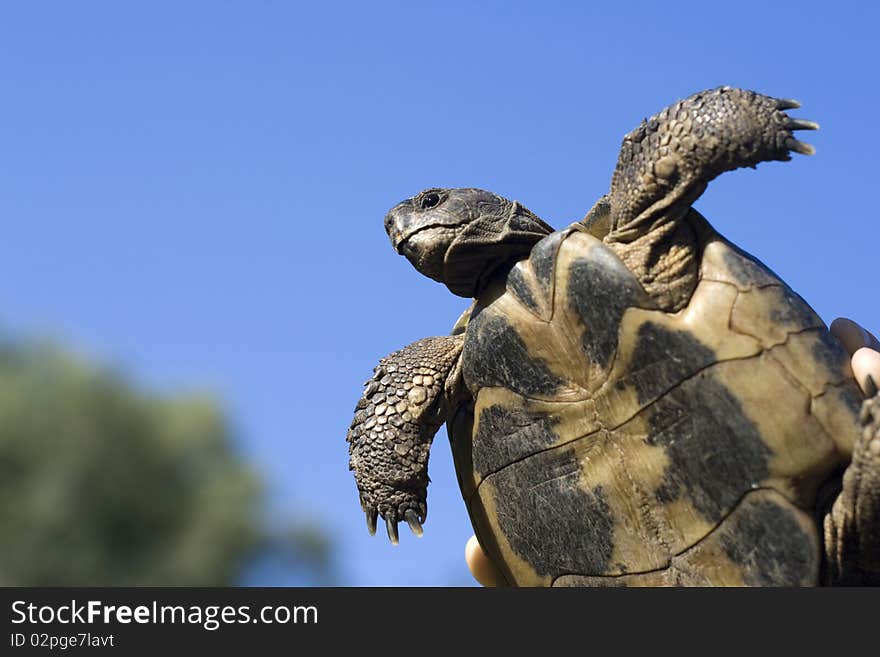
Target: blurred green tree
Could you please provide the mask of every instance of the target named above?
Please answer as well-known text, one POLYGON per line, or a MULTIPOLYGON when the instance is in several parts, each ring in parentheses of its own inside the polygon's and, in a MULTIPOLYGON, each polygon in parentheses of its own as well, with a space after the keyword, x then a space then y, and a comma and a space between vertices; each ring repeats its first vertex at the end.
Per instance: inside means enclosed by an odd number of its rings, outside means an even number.
MULTIPOLYGON (((84 364, 50 345, 0 342, 0 585, 98 585, 233 585, 246 564, 266 548, 277 552, 279 530, 264 527, 263 486, 258 474, 236 453, 228 424, 216 403, 209 396, 162 397, 145 393, 114 372, 84 364)), ((300 569, 329 576, 329 544, 318 528, 280 530, 288 537, 284 550, 300 569)))

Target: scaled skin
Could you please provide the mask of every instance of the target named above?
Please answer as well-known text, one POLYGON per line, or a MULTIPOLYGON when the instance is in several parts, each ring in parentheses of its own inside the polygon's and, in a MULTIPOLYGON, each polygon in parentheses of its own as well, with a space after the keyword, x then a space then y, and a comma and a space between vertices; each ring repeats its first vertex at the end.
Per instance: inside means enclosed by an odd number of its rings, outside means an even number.
MULTIPOLYGON (((859 394, 846 367, 846 350, 829 339, 821 320, 776 278, 716 235, 690 207, 712 178, 736 168, 813 152, 791 133, 819 126, 785 114, 799 103, 724 86, 698 93, 663 110, 625 137, 606 203, 606 230, 597 232, 596 222, 558 234, 569 248, 553 257, 553 237, 521 269, 506 268, 551 231, 516 203, 482 190, 431 189, 394 207, 385 221, 393 246, 423 274, 480 303, 459 360, 441 365, 415 355, 419 342, 386 357, 366 386, 349 433, 350 460, 371 532, 378 514, 385 518, 390 540, 397 541, 397 522, 404 517, 418 534, 424 513, 427 453, 438 416, 447 416, 463 494, 473 502, 479 477, 497 475, 470 507, 475 526, 508 581, 524 584, 597 585, 600 577, 633 573, 641 583, 812 583, 821 558, 812 514, 803 512, 828 470, 848 463, 842 489, 824 523, 829 583, 880 582, 876 520, 880 511, 880 398, 867 401, 855 425, 859 394), (585 455, 570 447, 553 453, 542 448, 558 436, 549 429, 522 438, 541 455, 523 465, 530 454, 496 452, 493 440, 478 441, 474 452, 457 438, 508 433, 533 421, 517 401, 526 394, 529 406, 569 401, 573 389, 595 392, 586 380, 564 389, 544 362, 577 362, 586 357, 594 374, 616 378, 600 397, 575 400, 597 405, 596 422, 631 439, 585 459, 598 461, 587 482, 579 478, 585 455), (422 420, 421 408, 411 409, 406 386, 422 392, 418 367, 430 367, 430 380, 445 379, 448 385, 420 396, 438 410, 422 420), (701 322, 696 333, 685 326, 693 317, 682 309, 728 321, 738 340, 720 355, 699 341, 723 342, 724 326, 701 322), (704 409, 688 431, 672 434, 685 395, 698 392, 691 399, 704 409), (757 389, 745 361, 755 350, 779 352, 762 358, 757 389), (728 434, 745 439, 742 457, 710 442, 728 434), (616 467, 630 443, 637 445, 637 475, 616 467), (720 308, 705 307, 706 291, 727 284, 720 308), (729 510, 731 519, 706 544, 697 544, 729 510), (554 315, 557 276, 565 308, 573 312, 554 315), (665 359, 656 346, 667 344, 683 358, 665 359), (750 580, 743 575, 762 554, 767 556, 750 580), (613 313, 591 313, 605 296, 613 313), (498 297, 505 276, 515 295, 498 297), (606 494, 635 487, 637 496, 612 496, 606 494), (764 528, 782 543, 751 534, 764 528), (660 574, 665 556, 681 558, 660 574), (718 358, 717 377, 702 374, 718 358), (640 405, 664 399, 642 416, 640 405), (548 495, 528 495, 532 489, 546 485, 548 495), (687 443, 693 436, 709 436, 709 443, 687 443), (425 451, 424 458, 410 458, 415 445, 425 451), (782 477, 784 492, 776 490, 772 476, 782 477), (528 327, 526 339, 508 325, 528 327), (613 528, 622 528, 620 544, 612 540, 613 528), (503 391, 522 392, 512 402, 503 391), (634 307, 628 323, 620 312, 634 307), (737 498, 761 488, 737 506, 737 498), (500 475, 497 466, 517 465, 500 475), (753 413, 740 412, 743 399, 753 413)), ((590 435, 592 413, 579 414, 585 425, 564 425, 560 436, 590 435)), ((461 335, 428 339, 460 350, 461 335)), ((824 509, 838 479, 833 477, 818 504, 824 509)))
MULTIPOLYGON (((837 338, 850 354, 854 376, 865 392, 867 377, 871 376, 875 382, 880 383, 880 342, 874 335, 851 320, 844 318, 839 318, 833 321, 830 328, 833 335, 837 338)), ((494 587, 503 584, 503 579, 482 549, 474 535, 466 542, 465 553, 466 563, 473 577, 483 586, 494 587)))

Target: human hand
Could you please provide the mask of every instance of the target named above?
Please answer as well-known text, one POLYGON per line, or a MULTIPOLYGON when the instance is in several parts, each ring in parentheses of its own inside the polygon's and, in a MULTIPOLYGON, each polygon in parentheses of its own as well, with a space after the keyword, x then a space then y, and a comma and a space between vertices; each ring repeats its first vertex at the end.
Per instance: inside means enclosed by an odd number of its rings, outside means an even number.
POLYGON ((465 557, 467 565, 472 575, 478 583, 485 587, 495 587, 503 584, 504 580, 500 573, 485 553, 477 540, 476 536, 472 536, 466 543, 465 552, 465 557))
POLYGON ((863 392, 868 393, 867 379, 869 375, 874 381, 876 385, 880 386, 880 341, 870 332, 851 320, 844 318, 838 318, 833 321, 830 328, 831 333, 839 340, 851 357, 851 361, 853 373, 863 392))
MULTIPOLYGON (((838 318, 833 321, 830 328, 831 333, 839 340, 851 358, 853 374, 864 392, 868 392, 868 376, 872 377, 876 385, 880 387, 880 341, 870 332, 851 320, 844 318, 838 318)), ((478 543, 476 536, 472 536, 467 542, 465 550, 466 563, 473 577, 482 585, 488 587, 500 586, 505 580, 478 543)))

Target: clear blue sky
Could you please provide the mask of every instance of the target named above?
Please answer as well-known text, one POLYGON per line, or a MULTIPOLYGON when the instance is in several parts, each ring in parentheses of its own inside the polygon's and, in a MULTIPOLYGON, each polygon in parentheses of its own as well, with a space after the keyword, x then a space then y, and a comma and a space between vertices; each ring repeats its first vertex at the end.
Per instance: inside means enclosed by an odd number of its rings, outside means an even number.
POLYGON ((437 3, 151 2, 5 2, 0 10, 0 326, 24 335, 47 332, 93 358, 116 365, 155 389, 213 389, 228 403, 247 452, 268 475, 279 512, 302 510, 322 521, 337 540, 344 584, 470 584, 461 556, 470 525, 457 490, 445 430, 438 434, 431 460, 430 512, 422 541, 403 533, 399 548, 367 535, 347 462, 345 435, 363 381, 379 357, 420 337, 446 333, 467 302, 420 275, 391 250, 381 224, 388 207, 428 186, 479 186, 518 200, 558 228, 580 217, 608 187, 621 138, 644 117, 697 90, 728 83, 804 102, 795 115, 820 122, 822 131, 808 136, 818 155, 724 175, 696 205, 718 230, 764 260, 807 299, 827 322, 843 313, 880 329, 876 290, 878 61, 876 4, 840 2, 614 3, 544 2, 437 3))

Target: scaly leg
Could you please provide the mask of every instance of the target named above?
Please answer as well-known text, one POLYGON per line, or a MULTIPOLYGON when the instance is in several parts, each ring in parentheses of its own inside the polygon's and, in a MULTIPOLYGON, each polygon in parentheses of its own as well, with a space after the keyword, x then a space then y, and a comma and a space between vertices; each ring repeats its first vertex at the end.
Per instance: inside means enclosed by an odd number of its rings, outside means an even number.
POLYGON ((815 149, 793 138, 792 130, 818 129, 817 123, 789 118, 783 110, 800 107, 798 101, 777 99, 749 91, 727 87, 721 87, 696 94, 669 107, 647 120, 624 138, 611 187, 612 232, 624 242, 628 233, 637 234, 646 220, 683 201, 683 211, 702 193, 709 181, 724 172, 770 160, 786 161, 790 159, 790 151, 811 155, 815 149))
POLYGON ((843 488, 824 520, 827 580, 828 585, 880 585, 880 395, 873 380, 869 379, 869 398, 864 401, 861 413, 862 433, 855 443, 852 460, 843 477, 843 488))
POLYGON ((348 436, 350 459, 349 468, 353 470, 370 533, 374 535, 378 514, 385 519, 389 538, 394 545, 398 543, 397 523, 404 519, 417 536, 421 536, 427 512, 428 459, 431 441, 448 413, 445 390, 447 380, 456 367, 464 340, 464 335, 453 335, 420 340, 380 360, 358 403, 348 436))
POLYGON ((693 202, 702 194, 709 182, 723 172, 769 160, 788 160, 790 151, 810 154, 814 149, 792 137, 792 130, 819 128, 815 123, 789 118, 783 110, 800 106, 796 101, 776 99, 749 91, 722 87, 698 93, 667 108, 643 123, 624 138, 608 198, 610 206, 610 229, 604 239, 640 281, 660 309, 674 313, 686 305, 697 282, 699 267, 699 245, 693 232, 682 220, 693 202))

